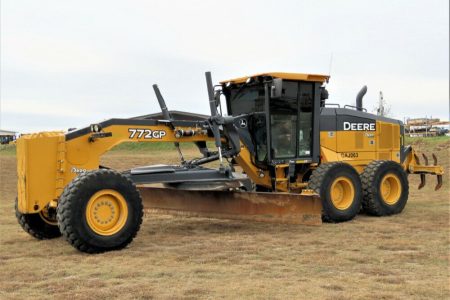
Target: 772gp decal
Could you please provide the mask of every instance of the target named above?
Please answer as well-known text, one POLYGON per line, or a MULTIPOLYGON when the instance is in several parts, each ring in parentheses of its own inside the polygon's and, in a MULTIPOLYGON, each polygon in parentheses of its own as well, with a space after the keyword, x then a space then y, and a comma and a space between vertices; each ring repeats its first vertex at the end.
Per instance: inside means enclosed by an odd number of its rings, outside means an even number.
POLYGON ((129 128, 128 130, 130 133, 129 138, 131 139, 135 138, 140 139, 140 138, 149 139, 162 139, 167 134, 166 131, 162 130, 138 129, 140 128, 129 128))

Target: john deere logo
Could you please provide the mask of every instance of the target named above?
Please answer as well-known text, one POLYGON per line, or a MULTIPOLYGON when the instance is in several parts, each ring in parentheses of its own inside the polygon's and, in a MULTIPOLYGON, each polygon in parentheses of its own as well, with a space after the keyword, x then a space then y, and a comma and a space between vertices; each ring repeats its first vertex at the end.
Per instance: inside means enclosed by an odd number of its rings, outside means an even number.
POLYGON ((375 123, 357 123, 347 122, 343 122, 343 126, 345 131, 374 131, 376 130, 376 126, 375 123))
POLYGON ((239 126, 242 128, 246 128, 247 126, 247 120, 245 119, 240 119, 239 122, 239 126))

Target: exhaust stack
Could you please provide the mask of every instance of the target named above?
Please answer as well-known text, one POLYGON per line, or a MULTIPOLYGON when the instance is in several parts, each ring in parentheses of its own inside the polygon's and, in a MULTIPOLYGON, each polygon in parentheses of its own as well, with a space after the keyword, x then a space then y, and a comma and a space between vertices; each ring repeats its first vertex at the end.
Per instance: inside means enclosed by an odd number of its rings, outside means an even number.
POLYGON ((362 111, 363 109, 362 100, 364 96, 367 92, 367 87, 365 84, 358 93, 356 97, 356 107, 358 111, 362 111))

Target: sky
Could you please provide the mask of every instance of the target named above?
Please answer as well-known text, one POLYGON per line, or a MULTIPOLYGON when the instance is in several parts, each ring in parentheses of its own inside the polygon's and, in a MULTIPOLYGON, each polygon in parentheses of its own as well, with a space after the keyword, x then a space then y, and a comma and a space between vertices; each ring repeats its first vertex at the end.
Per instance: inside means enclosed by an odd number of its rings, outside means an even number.
POLYGON ((356 95, 363 85, 368 85, 368 92, 364 99, 364 105, 370 112, 375 108, 380 90, 391 107, 391 115, 399 119, 430 116, 447 120, 449 116, 449 0, 413 1, 351 1, 301 1, 211 1, 155 1, 95 1, 1 0, 0 59, 0 129, 22 132, 57 130, 84 126, 114 117, 126 118, 160 111, 151 84, 158 84, 170 110, 177 110, 208 114, 209 110, 204 72, 211 70, 214 82, 241 76, 274 71, 325 74, 332 75, 327 88, 330 95, 329 103, 354 104, 356 95))

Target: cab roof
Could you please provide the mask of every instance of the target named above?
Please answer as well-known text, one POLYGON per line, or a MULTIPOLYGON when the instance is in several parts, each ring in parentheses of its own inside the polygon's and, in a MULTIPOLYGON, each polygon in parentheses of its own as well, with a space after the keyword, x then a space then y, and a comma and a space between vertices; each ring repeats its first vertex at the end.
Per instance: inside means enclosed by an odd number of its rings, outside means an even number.
POLYGON ((220 83, 223 84, 229 83, 238 84, 246 82, 250 78, 262 76, 269 76, 275 78, 279 78, 287 80, 305 81, 322 82, 327 82, 330 76, 328 75, 311 74, 297 73, 274 72, 269 72, 267 73, 260 73, 248 76, 241 77, 233 79, 221 81, 220 83))

